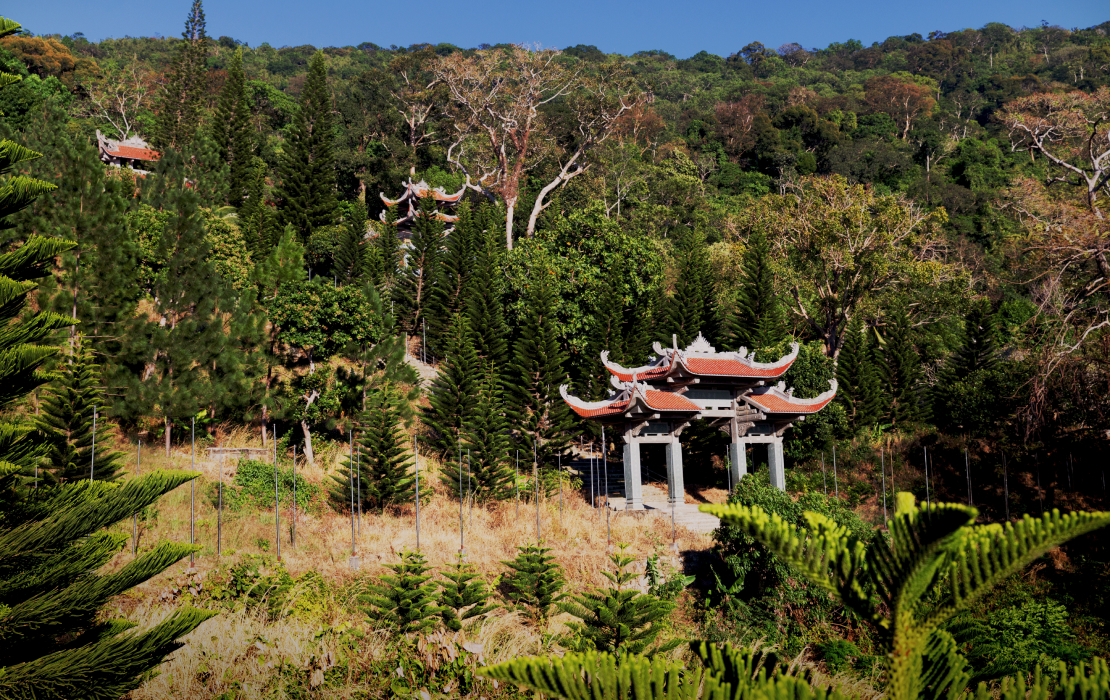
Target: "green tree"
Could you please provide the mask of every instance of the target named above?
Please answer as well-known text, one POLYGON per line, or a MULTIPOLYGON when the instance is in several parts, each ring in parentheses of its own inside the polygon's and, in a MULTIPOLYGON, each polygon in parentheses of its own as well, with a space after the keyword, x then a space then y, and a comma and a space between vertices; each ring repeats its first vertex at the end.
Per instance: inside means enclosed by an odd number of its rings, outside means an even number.
POLYGON ((43 464, 48 474, 58 481, 71 482, 90 478, 90 469, 94 479, 109 481, 118 479, 123 454, 109 449, 111 439, 104 436, 108 433, 102 420, 99 427, 98 449, 94 453, 93 412, 95 408, 102 417, 108 414, 106 403, 101 393, 99 370, 85 341, 79 336, 67 360, 58 371, 58 377, 47 388, 40 407, 41 411, 34 422, 50 447, 43 464))
POLYGON ((861 321, 854 319, 846 332, 842 350, 836 364, 837 398, 844 406, 847 417, 852 427, 858 430, 876 425, 883 414, 883 397, 881 379, 875 360, 875 344, 869 341, 873 334, 865 330, 861 321))
POLYGON ((458 207, 458 220, 450 234, 446 238, 446 246, 437 259, 438 269, 435 277, 436 283, 431 293, 427 307, 428 342, 433 354, 438 355, 447 344, 447 338, 451 330, 456 313, 467 313, 469 306, 469 297, 474 288, 469 279, 476 271, 476 253, 483 234, 481 227, 483 220, 466 201, 458 207))
POLYGON ((252 259, 257 262, 264 260, 278 243, 283 232, 277 212, 266 203, 266 188, 267 168, 266 161, 255 155, 246 167, 245 180, 245 195, 238 213, 239 224, 252 259))
POLYGON ((176 149, 180 151, 190 143, 200 123, 202 100, 206 85, 207 59, 209 39, 206 33, 206 22, 201 0, 194 0, 185 24, 185 29, 158 106, 155 133, 155 145, 160 149, 176 149))
MULTIPOLYGON (((508 463, 510 446, 509 428, 505 416, 505 407, 500 375, 494 369, 491 363, 486 363, 483 374, 476 386, 477 397, 473 407, 463 419, 463 447, 467 456, 467 487, 475 499, 480 501, 507 498, 513 494, 512 485, 514 474, 508 463)), ((448 460, 444 465, 443 481, 451 492, 458 493, 457 464, 453 467, 448 460)))
POLYGON ((674 254, 677 276, 673 292, 665 297, 660 310, 659 335, 662 342, 669 345, 676 336, 679 347, 683 348, 690 344, 700 333, 712 342, 716 335, 714 326, 715 312, 713 305, 713 277, 710 269, 708 250, 703 235, 692 231, 681 234, 675 241, 674 254))
POLYGON ((786 335, 778 299, 775 292, 770 243, 762 229, 757 229, 749 236, 743 259, 743 280, 737 292, 734 310, 726 317, 722 335, 730 348, 743 346, 753 350, 765 350, 780 343, 786 335))
POLYGON ((431 582, 431 570, 422 554, 416 551, 403 551, 400 555, 401 562, 394 564, 384 564, 395 573, 382 576, 380 583, 369 585, 367 593, 359 598, 365 612, 371 620, 382 623, 402 634, 418 632, 437 624, 443 610, 438 604, 439 598, 435 584, 431 582))
MULTIPOLYGON (((569 595, 558 607, 582 621, 567 623, 574 636, 572 644, 577 651, 597 650, 618 653, 640 654, 652 646, 662 629, 662 625, 675 606, 671 602, 634 590, 632 586, 638 575, 628 569, 636 560, 626 554, 627 545, 621 544, 618 551, 608 557, 616 568, 615 572, 601 572, 613 584, 607 589, 569 595)), ((679 646, 681 639, 651 649, 651 653, 665 653, 679 646)))
POLYGON ((221 93, 213 123, 213 134, 221 161, 229 165, 229 188, 228 203, 238 207, 251 192, 251 179, 254 174, 253 152, 254 148, 250 107, 247 96, 245 75, 242 67, 243 53, 240 46, 233 55, 227 71, 227 80, 221 93))
POLYGON ((882 374, 889 403, 887 413, 893 425, 900 427, 920 421, 922 416, 921 377, 921 361, 913 342, 912 329, 909 318, 903 310, 894 315, 883 354, 884 360, 882 374))
POLYGON ((423 413, 423 421, 431 429, 432 435, 429 441, 435 453, 440 456, 456 454, 459 443, 466 431, 465 423, 470 417, 477 403, 480 374, 480 364, 471 342, 467 318, 461 314, 456 314, 445 351, 446 355, 428 392, 428 404, 423 413))
POLYGON ((400 269, 399 277, 392 294, 396 304, 396 315, 402 329, 409 333, 420 334, 436 289, 444 227, 440 220, 432 198, 422 198, 412 230, 411 247, 407 252, 406 265, 400 269))
POLYGON ((383 514, 387 506, 411 503, 415 500, 414 475, 410 473, 413 464, 408 437, 403 427, 404 418, 402 404, 404 400, 392 386, 385 384, 371 393, 357 429, 359 452, 356 466, 354 456, 348 456, 333 477, 332 502, 339 509, 348 509, 352 503, 351 484, 352 469, 356 469, 362 486, 357 486, 354 502, 358 502, 358 490, 365 506, 379 508, 383 514))
POLYGON ((551 549, 543 546, 541 541, 533 545, 518 546, 518 554, 514 560, 501 562, 512 570, 504 579, 509 600, 513 602, 521 609, 530 613, 536 621, 541 622, 547 619, 556 605, 565 598, 561 592, 565 584, 561 568, 550 553, 551 549))
POLYGON ((509 332, 505 317, 505 312, 501 296, 502 290, 498 272, 502 264, 504 253, 503 238, 498 227, 490 223, 499 220, 492 206, 483 202, 472 215, 479 223, 480 228, 475 234, 472 268, 469 272, 465 312, 470 321, 470 329, 475 350, 480 358, 501 366, 508 354, 509 346, 508 342, 509 332))
POLYGON ((440 600, 442 607, 441 617, 445 626, 449 629, 455 631, 461 630, 464 622, 494 610, 498 606, 490 603, 490 592, 486 584, 472 564, 467 563, 460 553, 455 563, 449 568, 440 572, 444 579, 439 585, 442 589, 440 600))
POLYGON ((277 193, 284 222, 292 225, 306 242, 315 228, 333 223, 336 215, 334 140, 331 99, 327 86, 327 71, 323 52, 317 51, 312 57, 302 92, 299 108, 289 129, 279 167, 280 184, 277 193))
POLYGON ((566 357, 560 342, 558 322, 554 315, 554 299, 546 271, 540 270, 525 301, 525 312, 514 349, 513 364, 509 373, 508 383, 511 393, 509 416, 522 447, 530 453, 534 448, 539 465, 551 464, 568 446, 573 422, 570 411, 560 394, 560 386, 567 383, 567 374, 564 368, 566 357))
POLYGON ((290 350, 283 354, 283 365, 294 374, 288 382, 289 403, 286 413, 301 426, 305 441, 305 457, 311 465, 315 457, 312 441, 312 427, 329 420, 340 406, 340 398, 328 360, 346 348, 376 341, 381 331, 381 318, 375 314, 372 304, 358 287, 352 285, 336 288, 317 279, 310 282, 288 282, 280 286, 267 304, 271 322, 276 329, 276 340, 290 350))

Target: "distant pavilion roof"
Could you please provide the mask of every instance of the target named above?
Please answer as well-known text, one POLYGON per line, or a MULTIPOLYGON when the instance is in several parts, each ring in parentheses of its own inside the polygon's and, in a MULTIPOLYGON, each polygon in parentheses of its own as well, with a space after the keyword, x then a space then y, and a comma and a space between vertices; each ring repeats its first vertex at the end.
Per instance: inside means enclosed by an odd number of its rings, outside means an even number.
POLYGON ((144 162, 151 162, 160 160, 160 153, 150 148, 148 143, 139 137, 134 136, 122 141, 110 140, 97 129, 96 133, 101 160, 116 165, 120 165, 122 160, 144 162))
POLYGON ((583 401, 568 394, 566 385, 559 387, 562 397, 575 413, 584 418, 598 418, 608 416, 647 414, 658 412, 685 414, 694 414, 701 410, 698 406, 678 393, 656 390, 638 382, 630 381, 623 384, 621 390, 607 400, 592 402, 583 401))
POLYGON ((794 415, 805 415, 817 413, 834 399, 837 391, 837 381, 833 379, 829 381, 830 389, 814 398, 808 399, 795 398, 792 394, 792 390, 786 390, 785 383, 779 382, 775 387, 758 387, 740 398, 761 412, 767 414, 794 415))
POLYGON ((658 342, 652 346, 658 358, 650 364, 635 368, 625 368, 608 360, 608 350, 601 354, 602 362, 610 372, 622 381, 630 381, 633 375, 644 381, 654 381, 679 377, 729 378, 762 380, 779 378, 788 370, 797 357, 799 346, 794 342, 790 353, 775 362, 767 363, 754 361, 754 352, 750 353, 742 346, 738 352, 717 352, 699 332, 698 338, 684 350, 662 347, 658 342))

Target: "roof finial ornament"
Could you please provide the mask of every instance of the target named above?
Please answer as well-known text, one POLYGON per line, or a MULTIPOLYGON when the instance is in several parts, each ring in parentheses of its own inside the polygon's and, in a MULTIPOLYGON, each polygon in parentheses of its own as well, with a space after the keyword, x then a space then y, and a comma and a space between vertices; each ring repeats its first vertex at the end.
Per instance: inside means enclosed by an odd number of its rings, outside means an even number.
POLYGON ((672 334, 672 344, 673 350, 677 353, 678 349, 677 342, 677 334, 672 334))

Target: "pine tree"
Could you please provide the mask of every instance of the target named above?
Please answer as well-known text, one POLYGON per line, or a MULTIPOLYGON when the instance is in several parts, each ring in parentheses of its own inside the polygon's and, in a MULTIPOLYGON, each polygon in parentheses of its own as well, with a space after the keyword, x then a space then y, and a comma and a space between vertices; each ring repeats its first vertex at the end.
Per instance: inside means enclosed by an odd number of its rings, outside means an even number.
POLYGON ((904 310, 895 314, 887 336, 882 373, 889 402, 888 415, 893 425, 899 427, 921 421, 921 408, 920 385, 921 379, 920 358, 914 346, 910 321, 904 310))
POLYGON ((863 429, 877 424, 882 416, 883 404, 881 379, 875 359, 875 343, 869 341, 870 334, 858 319, 853 319, 846 333, 845 342, 837 361, 836 374, 838 384, 837 397, 844 405, 848 419, 855 429, 863 429))
POLYGON ((36 418, 36 426, 44 435, 50 447, 44 462, 45 471, 56 481, 71 482, 89 478, 91 469, 93 478, 108 481, 117 479, 122 468, 121 453, 112 451, 108 446, 106 424, 102 421, 98 428, 96 451, 93 453, 93 409, 97 410, 102 418, 109 414, 100 390, 99 370, 86 343, 79 336, 71 354, 58 370, 58 377, 48 387, 41 403, 41 413, 36 418))
POLYGON ((208 405, 209 375, 233 339, 224 333, 222 302, 230 292, 209 258, 209 247, 196 193, 184 185, 183 166, 179 156, 170 151, 161 159, 145 193, 156 209, 164 214, 165 226, 159 233, 155 258, 166 262, 149 289, 153 304, 149 312, 134 316, 127 325, 118 363, 108 381, 114 395, 123 395, 114 404, 116 414, 126 419, 155 414, 163 420, 166 453, 171 447, 173 427, 208 405))
POLYGON ((441 252, 437 262, 436 284, 430 296, 427 309, 428 341, 433 354, 438 356, 446 344, 456 313, 467 313, 469 296, 473 288, 469 281, 476 268, 476 248, 483 234, 480 218, 468 203, 464 202, 458 209, 458 220, 446 241, 446 250, 441 252))
POLYGON ((565 598, 561 592, 565 583, 561 568, 550 554, 551 550, 540 541, 536 545, 517 546, 518 554, 514 560, 501 562, 512 570, 504 579, 510 601, 514 602, 519 609, 529 612, 535 620, 541 622, 547 619, 555 606, 565 598))
MULTIPOLYGON (((116 573, 98 573, 122 547, 125 539, 104 531, 197 474, 164 470, 118 487, 97 481, 28 490, 30 479, 21 476, 48 449, 27 423, 9 423, 19 401, 49 378, 42 368, 58 350, 43 344, 54 332, 71 324, 70 319, 48 311, 29 312, 28 297, 55 258, 74 244, 64 240, 32 237, 14 250, 0 254, 0 359, 0 486, 0 608, 3 612, 3 642, 0 646, 0 697, 32 697, 50 700, 79 697, 107 700, 120 697, 138 686, 151 670, 180 645, 176 641, 212 615, 186 607, 146 632, 121 634, 130 624, 109 621, 102 610, 109 600, 165 570, 196 547, 164 543, 116 573)), ((9 217, 55 186, 24 175, 10 175, 41 155, 5 139, 0 144, 0 226, 10 227, 9 217)), ((0 17, 0 38, 17 32, 20 25, 0 17)), ((19 78, 0 72, 0 85, 11 85, 19 78)))
POLYGON ((266 203, 266 184, 267 166, 262 158, 256 156, 251 159, 246 172, 246 193, 238 214, 239 224, 252 258, 256 262, 264 260, 271 252, 281 238, 283 231, 276 211, 266 203))
MULTIPOLYGON (((621 544, 618 552, 611 554, 609 558, 616 568, 616 573, 601 572, 613 584, 607 589, 567 596, 571 600, 560 602, 559 608, 579 619, 580 623, 567 623, 576 637, 573 645, 576 651, 598 651, 614 653, 642 654, 653 644, 662 630, 661 626, 675 606, 652 595, 641 593, 631 587, 639 575, 628 570, 635 560, 626 554, 627 545, 621 544)), ((665 653, 677 647, 682 640, 674 641, 651 649, 651 654, 665 653)))
POLYGON ((465 432, 465 424, 476 406, 480 374, 479 361, 470 340, 469 326, 465 316, 456 314, 443 361, 440 365, 438 374, 428 392, 429 405, 424 410, 424 422, 432 431, 431 445, 435 453, 440 456, 456 454, 459 443, 465 432))
POLYGON ((752 350, 763 350, 780 344, 786 336, 780 308, 774 289, 774 279, 771 267, 771 248, 765 233, 757 229, 749 238, 743 261, 744 278, 738 290, 735 309, 725 319, 723 332, 724 338, 730 348, 746 347, 752 350))
POLYGON ((396 278, 404 260, 404 256, 402 252, 402 241, 396 228, 397 216, 397 206, 385 208, 385 219, 377 236, 372 239, 374 244, 380 252, 383 276, 383 283, 392 281, 396 278))
POLYGON ((566 358, 558 338, 559 326, 554 316, 554 295, 544 273, 537 274, 525 298, 524 318, 521 323, 519 337, 514 346, 514 358, 509 380, 512 393, 508 414, 525 454, 535 450, 539 465, 553 465, 557 455, 565 451, 569 443, 573 422, 570 411, 560 394, 560 385, 567 383, 567 374, 564 368, 566 358))
POLYGON ((455 563, 448 569, 440 572, 445 580, 439 583, 442 590, 440 601, 442 605, 441 617, 445 626, 452 631, 461 630, 464 622, 494 610, 498 606, 489 602, 490 592, 485 582, 472 565, 467 563, 460 553, 455 563))
MULTIPOLYGON (((409 333, 420 334, 438 279, 440 249, 443 237, 443 222, 437 218, 437 211, 431 198, 423 198, 412 229, 411 247, 407 252, 406 264, 400 271, 399 278, 393 292, 396 305, 396 316, 402 329, 409 333)), ((447 352, 447 345, 441 351, 447 352)))
POLYGON ((228 67, 227 78, 218 103, 213 128, 213 135, 222 161, 229 166, 229 188, 228 203, 234 206, 240 206, 251 191, 251 180, 256 166, 253 161, 254 144, 251 123, 251 113, 246 90, 246 81, 242 65, 243 54, 241 47, 236 50, 228 67))
MULTIPOLYGON (((508 463, 510 443, 508 426, 504 414, 504 403, 501 378, 487 362, 483 376, 477 386, 477 396, 474 407, 464 417, 464 428, 462 448, 467 477, 463 489, 470 492, 475 500, 482 501, 511 497, 514 474, 508 463)), ((458 465, 449 460, 444 463, 441 479, 448 491, 459 496, 458 465)))
POLYGON ((343 202, 338 209, 342 212, 341 230, 342 234, 333 255, 332 272, 341 283, 354 283, 363 276, 365 267, 364 257, 372 246, 365 239, 367 228, 367 218, 365 206, 361 201, 343 202))
MULTIPOLYGON (((386 384, 369 395, 367 408, 363 413, 357 433, 360 449, 357 457, 358 477, 361 481, 355 492, 360 491, 364 508, 379 508, 383 514, 387 506, 411 503, 415 500, 414 476, 410 473, 413 463, 409 450, 409 440, 402 426, 403 418, 402 399, 393 387, 386 384)), ((351 503, 351 471, 354 466, 349 455, 333 478, 332 503, 341 510, 349 508, 351 503)))
POLYGON ((703 235, 695 232, 687 232, 677 237, 674 251, 675 263, 678 273, 673 293, 664 298, 661 308, 661 317, 658 326, 660 340, 669 345, 676 336, 680 348, 689 345, 700 333, 711 342, 716 336, 714 320, 713 279, 709 264, 708 249, 703 235))
POLYGON ((209 39, 206 33, 206 23, 201 0, 194 0, 185 25, 182 41, 179 45, 157 112, 154 144, 161 150, 172 149, 181 150, 190 143, 200 123, 201 104, 205 88, 209 39))
POLYGON ((301 96, 299 109, 289 130, 279 168, 280 184, 277 194, 284 222, 292 225, 306 242, 315 228, 333 223, 336 209, 335 180, 335 160, 333 148, 333 127, 331 98, 327 88, 325 59, 322 51, 317 51, 311 60, 301 96))
POLYGON ((380 583, 369 586, 368 593, 359 598, 365 612, 370 619, 385 624, 401 634, 418 632, 436 624, 444 610, 438 605, 439 599, 435 584, 430 582, 431 570, 422 554, 417 551, 403 551, 398 564, 384 564, 395 573, 382 576, 380 583))
POLYGON ((948 372, 955 377, 965 377, 977 372, 994 369, 998 364, 997 334, 993 317, 989 305, 985 303, 974 304, 965 318, 962 344, 948 363, 948 372))
POLYGON ((509 350, 508 339, 509 335, 497 275, 504 251, 504 239, 498 227, 489 225, 490 220, 497 216, 493 207, 487 203, 483 203, 476 209, 475 216, 481 223, 475 237, 473 267, 469 274, 466 311, 470 321, 470 328, 474 346, 479 357, 502 366, 509 350))

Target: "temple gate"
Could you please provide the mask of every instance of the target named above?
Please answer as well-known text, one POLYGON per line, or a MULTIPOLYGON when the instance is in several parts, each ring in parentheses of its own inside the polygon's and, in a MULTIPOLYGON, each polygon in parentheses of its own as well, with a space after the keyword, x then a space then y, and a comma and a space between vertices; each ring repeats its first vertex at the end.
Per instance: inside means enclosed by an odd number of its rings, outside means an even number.
POLYGON ((563 399, 579 416, 612 425, 622 437, 626 509, 643 509, 640 451, 641 444, 665 444, 669 502, 681 502, 685 493, 680 434, 693 420, 706 420, 730 435, 729 460, 734 483, 747 473, 746 447, 751 444, 767 444, 771 486, 785 490, 783 435, 794 423, 819 411, 836 397, 836 381, 830 379, 830 390, 813 399, 796 398, 780 379, 797 357, 799 346, 795 342, 790 353, 773 363, 760 363, 743 347, 737 352, 717 352, 700 334, 691 345, 681 351, 673 337, 670 349, 654 344, 655 360, 646 366, 627 369, 609 361, 607 351, 600 354, 614 388, 608 399, 590 403, 569 395, 566 386, 560 387, 563 399))

